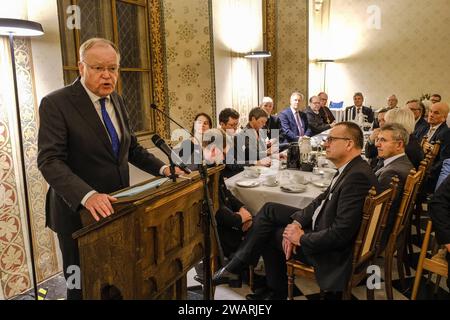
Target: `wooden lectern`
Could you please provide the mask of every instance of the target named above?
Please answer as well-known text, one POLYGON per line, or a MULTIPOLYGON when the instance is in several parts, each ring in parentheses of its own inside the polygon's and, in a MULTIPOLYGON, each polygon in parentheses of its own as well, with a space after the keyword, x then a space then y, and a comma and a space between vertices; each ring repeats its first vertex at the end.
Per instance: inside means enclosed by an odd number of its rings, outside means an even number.
MULTIPOLYGON (((204 237, 201 222, 201 212, 204 192, 201 176, 196 172, 189 175, 190 180, 179 178, 176 183, 170 181, 153 190, 144 191, 136 195, 120 199, 114 206, 115 214, 96 223, 87 209, 81 213, 83 228, 74 233, 73 237, 78 240, 83 294, 83 299, 105 299, 112 298, 109 293, 114 292, 115 298, 132 299, 187 299, 187 272, 203 258, 204 250, 203 241, 204 237)), ((219 205, 218 194, 219 176, 223 166, 208 169, 208 185, 215 213, 219 205)), ((212 244, 217 243, 211 231, 212 244)))

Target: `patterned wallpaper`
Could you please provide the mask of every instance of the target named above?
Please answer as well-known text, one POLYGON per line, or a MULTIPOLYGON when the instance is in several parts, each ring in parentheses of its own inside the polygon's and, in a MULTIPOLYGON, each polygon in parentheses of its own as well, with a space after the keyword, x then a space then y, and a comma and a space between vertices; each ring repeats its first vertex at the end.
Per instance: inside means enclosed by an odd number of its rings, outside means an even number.
POLYGON ((327 80, 331 99, 338 101, 344 100, 346 104, 352 104, 352 95, 356 90, 365 93, 366 104, 377 108, 385 106, 387 96, 395 92, 402 105, 407 99, 418 97, 423 93, 440 93, 445 101, 450 102, 450 32, 450 0, 424 0, 420 1, 408 0, 332 0, 331 5, 330 36, 330 51, 338 60, 328 71, 327 80))
MULTIPOLYGON (((24 206, 23 192, 19 180, 20 172, 18 150, 19 146, 15 137, 16 126, 13 114, 15 110, 13 97, 0 94, 0 284, 1 296, 7 299, 23 292, 31 286, 30 264, 26 229, 27 219, 24 206)), ((15 53, 21 113, 22 131, 27 177, 28 197, 30 201, 35 258, 38 277, 38 281, 48 278, 58 272, 58 264, 56 254, 54 238, 49 230, 45 228, 45 200, 46 184, 39 172, 36 165, 37 149, 37 112, 33 81, 31 46, 29 40, 15 39, 15 53)), ((5 60, 1 67, 1 72, 11 78, 10 66, 5 60)), ((5 40, 1 49, 4 56, 8 56, 7 51, 8 46, 5 40)), ((6 81, 12 83, 9 77, 6 81)), ((11 87, 9 93, 13 92, 11 87)))
POLYGON ((309 64, 308 51, 308 0, 286 1, 266 0, 266 41, 268 49, 274 54, 272 61, 268 61, 268 65, 265 82, 267 87, 266 94, 274 96, 277 113, 289 105, 290 94, 294 91, 300 91, 306 95, 308 87, 308 68, 309 64))
MULTIPOLYGON (((163 0, 163 9, 165 40, 166 90, 167 99, 166 104, 171 116, 187 128, 191 128, 195 115, 200 112, 204 112, 212 116, 215 122, 215 98, 213 50, 211 20, 211 0, 187 0, 183 1, 173 0, 163 0)), ((176 125, 170 123, 170 130, 177 129, 176 125)))

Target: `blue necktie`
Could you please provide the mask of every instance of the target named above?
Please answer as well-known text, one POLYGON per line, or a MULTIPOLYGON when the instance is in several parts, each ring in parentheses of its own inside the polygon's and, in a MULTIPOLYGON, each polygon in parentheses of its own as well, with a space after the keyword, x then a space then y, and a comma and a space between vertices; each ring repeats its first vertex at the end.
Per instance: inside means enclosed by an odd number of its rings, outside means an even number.
POLYGON ((101 107, 101 112, 103 120, 109 135, 111 139, 112 147, 115 157, 118 158, 119 154, 120 143, 119 140, 118 135, 115 129, 111 119, 107 113, 105 104, 106 98, 102 98, 99 100, 101 107))

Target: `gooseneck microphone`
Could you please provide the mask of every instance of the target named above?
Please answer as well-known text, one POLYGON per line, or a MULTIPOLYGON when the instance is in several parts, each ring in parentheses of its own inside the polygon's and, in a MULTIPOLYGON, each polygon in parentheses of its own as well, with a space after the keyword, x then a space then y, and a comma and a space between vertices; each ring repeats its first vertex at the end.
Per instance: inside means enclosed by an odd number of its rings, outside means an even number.
POLYGON ((151 139, 155 146, 159 148, 172 162, 187 174, 189 174, 192 172, 182 160, 166 143, 159 135, 155 134, 156 135, 153 135, 151 139))

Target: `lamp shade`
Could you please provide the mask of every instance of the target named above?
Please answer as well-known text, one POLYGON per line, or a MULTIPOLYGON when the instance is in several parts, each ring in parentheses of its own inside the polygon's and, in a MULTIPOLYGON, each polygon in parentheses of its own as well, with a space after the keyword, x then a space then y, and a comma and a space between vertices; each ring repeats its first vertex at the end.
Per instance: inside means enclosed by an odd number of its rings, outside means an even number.
POLYGON ((0 18, 0 35, 9 35, 11 34, 15 36, 39 36, 44 34, 44 32, 41 24, 36 22, 26 20, 14 19, 4 18, 0 18))
POLYGON ((244 55, 245 58, 256 59, 267 58, 271 57, 271 52, 269 51, 253 51, 244 55))

